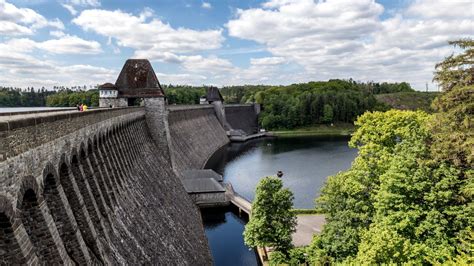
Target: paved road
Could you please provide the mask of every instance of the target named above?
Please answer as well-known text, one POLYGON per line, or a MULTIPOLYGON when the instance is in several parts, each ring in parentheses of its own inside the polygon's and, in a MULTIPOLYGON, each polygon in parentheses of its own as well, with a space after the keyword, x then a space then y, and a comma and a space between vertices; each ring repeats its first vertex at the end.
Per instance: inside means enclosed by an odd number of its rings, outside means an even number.
POLYGON ((325 225, 325 220, 324 215, 318 214, 312 215, 297 215, 297 225, 296 232, 292 235, 293 241, 293 245, 297 247, 309 245, 311 242, 313 234, 319 234, 322 230, 324 223, 325 225))

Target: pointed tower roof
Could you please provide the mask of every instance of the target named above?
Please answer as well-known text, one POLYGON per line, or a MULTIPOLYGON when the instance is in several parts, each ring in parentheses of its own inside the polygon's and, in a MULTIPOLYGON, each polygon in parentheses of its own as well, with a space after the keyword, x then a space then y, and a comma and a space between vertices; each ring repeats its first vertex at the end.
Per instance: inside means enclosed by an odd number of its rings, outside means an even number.
POLYGON ((116 90, 117 88, 114 84, 110 83, 105 83, 103 84, 98 86, 98 89, 101 90, 116 90))
POLYGON ((134 98, 139 98, 162 97, 165 95, 163 90, 156 76, 152 66, 147 59, 128 59, 122 69, 115 84, 119 92, 119 97, 134 98))
POLYGON ((211 101, 209 102, 216 101, 222 101, 223 103, 223 98, 218 88, 216 87, 210 87, 207 89, 207 93, 206 97, 207 101, 211 101))

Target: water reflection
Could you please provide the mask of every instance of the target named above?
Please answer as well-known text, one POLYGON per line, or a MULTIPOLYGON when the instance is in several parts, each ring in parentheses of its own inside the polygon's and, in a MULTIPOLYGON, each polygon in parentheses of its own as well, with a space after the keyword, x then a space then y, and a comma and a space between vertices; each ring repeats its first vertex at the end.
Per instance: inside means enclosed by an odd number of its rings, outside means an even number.
POLYGON ((253 249, 250 249, 245 246, 242 235, 247 218, 248 217, 240 217, 236 210, 229 208, 214 208, 210 209, 201 209, 206 235, 208 239, 215 266, 225 266, 258 265, 257 256, 253 249))

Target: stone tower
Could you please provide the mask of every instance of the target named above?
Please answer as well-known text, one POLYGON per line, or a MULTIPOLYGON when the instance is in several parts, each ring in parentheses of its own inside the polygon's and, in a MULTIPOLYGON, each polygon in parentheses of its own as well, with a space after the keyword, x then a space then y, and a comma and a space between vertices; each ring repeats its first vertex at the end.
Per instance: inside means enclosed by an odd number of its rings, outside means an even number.
POLYGON ((224 106, 223 105, 224 100, 218 88, 216 87, 208 87, 207 92, 206 99, 208 103, 213 105, 216 115, 219 121, 225 130, 228 132, 232 130, 231 126, 227 123, 224 106))
POLYGON ((122 104, 118 98, 118 92, 117 88, 114 84, 110 83, 106 83, 98 87, 99 91, 99 107, 112 107, 126 106, 126 102, 125 100, 122 104))
POLYGON ((164 98, 165 96, 160 84, 150 63, 147 59, 128 59, 125 63, 115 83, 116 84, 106 83, 100 86, 99 85, 100 96, 99 103, 100 107, 122 107, 139 105, 140 101, 149 98, 164 98))
POLYGON ((109 83, 101 86, 105 97, 105 91, 117 90, 116 98, 112 98, 100 97, 100 107, 119 107, 144 105, 145 111, 146 122, 152 136, 157 145, 164 150, 168 150, 166 143, 166 137, 167 119, 165 119, 166 114, 165 97, 164 91, 161 86, 150 62, 146 59, 128 59, 125 63, 114 85, 109 83))

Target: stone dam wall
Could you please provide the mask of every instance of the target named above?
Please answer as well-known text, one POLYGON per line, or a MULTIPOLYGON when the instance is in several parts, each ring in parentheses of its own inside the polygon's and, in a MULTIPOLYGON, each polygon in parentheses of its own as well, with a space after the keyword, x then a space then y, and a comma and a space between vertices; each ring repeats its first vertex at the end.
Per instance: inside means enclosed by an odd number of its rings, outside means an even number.
POLYGON ((212 105, 206 105, 202 106, 168 106, 168 122, 169 126, 171 154, 174 165, 178 173, 188 169, 201 169, 211 155, 221 147, 230 142, 224 129, 217 119, 214 109, 212 105))
POLYGON ((0 118, 0 264, 123 264, 136 265, 143 264, 166 265, 211 265, 212 261, 198 209, 192 202, 172 168, 169 153, 160 151, 164 148, 154 142, 146 121, 145 108, 125 108, 100 110, 81 113, 77 112, 61 112, 38 115, 25 115, 11 121, 6 117, 0 118))
POLYGON ((225 105, 225 113, 227 121, 233 129, 239 129, 243 130, 246 134, 253 134, 258 132, 258 117, 253 104, 246 105, 225 105))
MULTIPOLYGON (((213 105, 195 106, 165 106, 163 98, 145 99, 145 107, 135 107, 91 110, 86 112, 66 111, 0 116, 0 264, 70 264, 185 265, 211 265, 212 261, 199 210, 185 190, 180 179, 184 170, 202 168, 210 156, 230 141, 218 120, 213 105)), ((255 115, 245 105, 242 110, 242 123, 234 125, 252 128, 255 115)), ((232 121, 238 119, 238 109, 232 107, 229 113, 232 121)))

